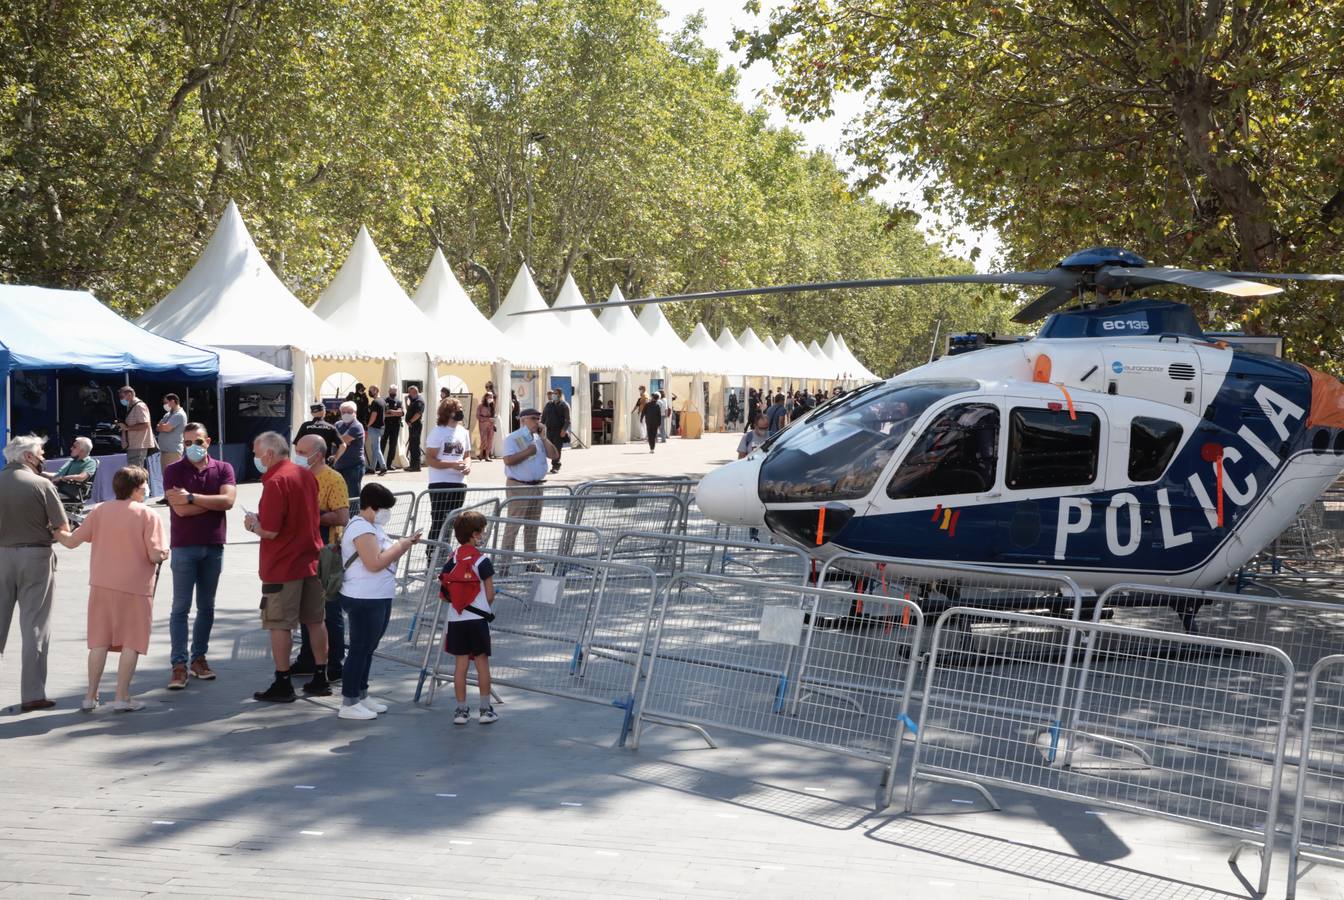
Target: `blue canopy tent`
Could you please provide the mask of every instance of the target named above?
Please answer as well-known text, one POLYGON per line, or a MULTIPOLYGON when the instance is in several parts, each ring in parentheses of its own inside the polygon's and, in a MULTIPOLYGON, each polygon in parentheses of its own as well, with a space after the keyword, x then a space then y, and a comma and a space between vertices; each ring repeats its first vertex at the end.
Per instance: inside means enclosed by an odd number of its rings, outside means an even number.
POLYGON ((136 381, 207 386, 211 397, 217 397, 220 365, 217 354, 154 335, 116 314, 87 292, 23 286, 0 286, 0 373, 3 383, 3 403, 0 407, 0 429, 6 443, 14 431, 36 421, 58 427, 55 452, 64 452, 68 428, 62 428, 60 379, 87 380, 86 386, 72 385, 76 391, 106 393, 109 378, 123 384, 136 381), (22 405, 23 416, 16 418, 16 402, 22 405))

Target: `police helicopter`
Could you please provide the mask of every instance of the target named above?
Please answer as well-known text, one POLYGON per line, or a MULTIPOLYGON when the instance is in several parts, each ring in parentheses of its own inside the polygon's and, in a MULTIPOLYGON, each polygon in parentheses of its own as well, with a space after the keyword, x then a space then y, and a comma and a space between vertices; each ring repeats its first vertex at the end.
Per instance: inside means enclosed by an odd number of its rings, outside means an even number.
POLYGON ((1134 290, 1172 285, 1251 298, 1282 290, 1256 280, 1344 282, 1342 275, 1199 271, 1157 266, 1122 248, 1100 247, 1073 253, 1051 270, 879 279, 716 291, 625 301, 627 305, 715 299, 843 288, 955 283, 983 283, 1046 287, 1048 292, 1016 313, 1018 323, 1050 316, 1033 339, 943 358, 846 394, 797 421, 746 458, 723 466, 702 478, 695 499, 704 514, 724 524, 763 527, 781 541, 802 546, 819 558, 854 552, 1018 570, 1045 570, 1070 576, 1083 588, 1100 591, 1120 581, 1201 589, 1221 582, 1265 547, 1344 472, 1344 386, 1332 376, 1206 337, 1188 305, 1157 299, 1130 299, 1134 290))

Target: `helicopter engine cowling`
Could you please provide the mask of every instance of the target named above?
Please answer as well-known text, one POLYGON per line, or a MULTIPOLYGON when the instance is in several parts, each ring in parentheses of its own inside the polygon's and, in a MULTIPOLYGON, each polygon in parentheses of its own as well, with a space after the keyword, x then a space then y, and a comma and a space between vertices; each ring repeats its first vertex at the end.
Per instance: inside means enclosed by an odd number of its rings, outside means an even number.
POLYGON ((758 489, 759 474, 763 456, 758 454, 720 467, 709 472, 701 480, 696 490, 695 503, 707 517, 724 524, 741 526, 762 527, 765 523, 765 508, 760 499, 758 489))

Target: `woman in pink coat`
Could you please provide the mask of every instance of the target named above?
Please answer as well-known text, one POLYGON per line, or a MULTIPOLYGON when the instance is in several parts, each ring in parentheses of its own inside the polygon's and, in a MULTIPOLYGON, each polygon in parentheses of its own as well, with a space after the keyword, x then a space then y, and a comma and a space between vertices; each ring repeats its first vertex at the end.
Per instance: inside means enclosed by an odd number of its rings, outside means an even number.
POLYGON ((161 518, 143 504, 147 488, 148 472, 139 466, 125 466, 114 475, 113 486, 116 499, 97 505, 74 532, 62 532, 56 536, 65 547, 73 549, 86 542, 92 543, 88 613, 88 692, 80 708, 91 713, 99 704, 98 690, 109 650, 120 651, 113 708, 121 713, 142 709, 145 705, 130 696, 130 685, 139 657, 147 652, 152 619, 152 606, 158 566, 170 555, 161 518))

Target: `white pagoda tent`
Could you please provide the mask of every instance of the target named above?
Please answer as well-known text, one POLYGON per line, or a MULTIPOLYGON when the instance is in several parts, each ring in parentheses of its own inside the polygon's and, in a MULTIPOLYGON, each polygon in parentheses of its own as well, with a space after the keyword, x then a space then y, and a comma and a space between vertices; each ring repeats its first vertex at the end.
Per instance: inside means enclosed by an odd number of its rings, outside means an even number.
MULTIPOLYGON (((427 417, 432 424, 433 404, 439 399, 438 387, 447 387, 451 393, 468 395, 470 399, 464 410, 469 428, 476 428, 475 404, 479 403, 490 381, 499 386, 509 382, 510 360, 520 354, 510 338, 504 334, 480 311, 457 279, 440 249, 436 248, 412 301, 433 324, 436 334, 442 338, 439 347, 440 362, 436 365, 437 386, 427 398, 427 417)), ((423 432, 427 437, 429 426, 423 432)))
POLYGON ((829 382, 837 381, 839 374, 839 368, 822 349, 815 339, 808 344, 806 349, 816 362, 822 378, 829 382))
MULTIPOLYGON (((735 389, 741 390, 741 378, 737 371, 739 363, 722 350, 702 323, 698 323, 685 343, 690 350, 700 356, 706 377, 708 402, 706 412, 706 428, 726 426, 726 408, 728 392, 735 389)), ((742 400, 739 396, 739 409, 742 400)))
POLYGON ((364 340, 344 338, 291 293, 265 261, 248 232, 236 204, 230 201, 197 262, 179 284, 137 320, 139 326, 160 336, 195 345, 237 350, 294 374, 290 408, 291 430, 308 417, 308 403, 317 397, 318 384, 313 359, 365 362, 386 358, 392 351, 364 340))
POLYGON ((613 340, 610 334, 601 324, 597 314, 598 306, 587 301, 578 287, 571 274, 567 274, 551 307, 555 310, 572 310, 553 314, 552 319, 567 331, 566 350, 573 362, 580 363, 591 369, 612 371, 622 368, 645 363, 613 340))
POLYGON ((549 389, 551 369, 558 367, 569 369, 574 361, 568 347, 569 333, 552 313, 533 315, 514 315, 519 312, 546 311, 550 310, 538 289, 527 266, 523 264, 491 322, 511 341, 516 358, 509 360, 508 378, 496 379, 502 428, 496 430, 497 441, 508 433, 508 412, 510 396, 506 391, 515 391, 522 407, 534 406, 539 409, 544 405, 544 392, 549 389))
POLYGON ((879 377, 870 370, 852 353, 844 339, 843 335, 838 335, 837 342, 840 354, 853 373, 855 378, 865 381, 874 381, 879 377))
MULTIPOLYGON (((749 325, 738 338, 738 342, 746 358, 747 365, 751 367, 749 374, 764 376, 768 381, 773 378, 778 378, 782 373, 782 367, 777 357, 771 353, 753 329, 749 325)), ((776 386, 767 382, 764 387, 768 388, 776 386)))
POLYGON ((662 312, 661 306, 657 304, 647 304, 636 319, 659 349, 658 359, 666 371, 687 374, 694 374, 713 370, 706 367, 706 361, 698 354, 692 351, 680 337, 662 312))
POLYGON ((717 369, 717 353, 713 359, 692 349, 680 337, 665 316, 659 304, 646 304, 637 319, 658 347, 665 371, 669 374, 664 383, 671 385, 670 393, 679 397, 677 410, 695 412, 701 416, 701 426, 706 427, 708 420, 708 410, 706 406, 707 384, 712 376, 715 381, 721 374, 717 369))
POLYGON ((437 395, 437 360, 445 340, 434 325, 410 299, 390 271, 375 246, 366 227, 361 226, 346 259, 332 280, 319 296, 313 311, 347 338, 392 350, 377 378, 366 377, 361 380, 378 384, 383 393, 391 383, 401 386, 403 380, 418 380, 431 398, 437 395))
MULTIPOLYGON (((633 412, 637 394, 633 387, 637 375, 645 373, 651 374, 663 372, 664 366, 660 357, 659 346, 640 324, 628 306, 602 306, 598 322, 633 362, 623 380, 618 378, 615 414, 613 418, 613 440, 618 443, 630 440, 639 433, 638 423, 633 412), (622 407, 627 414, 622 415, 622 407)), ((618 286, 613 286, 607 303, 622 303, 626 299, 618 286)))
MULTIPOLYGON (((596 305, 588 302, 570 273, 566 273, 560 289, 552 305, 553 310, 567 310, 552 314, 556 321, 567 332, 564 342, 571 360, 570 366, 572 390, 571 417, 572 429, 583 444, 592 445, 594 384, 619 383, 621 371, 639 362, 603 328, 596 313, 596 305)), ((613 410, 613 429, 615 424, 615 415, 613 410)))
POLYGON ((779 343, 779 351, 786 361, 791 371, 795 377, 804 381, 818 379, 822 377, 816 362, 803 346, 790 335, 786 335, 779 343))

